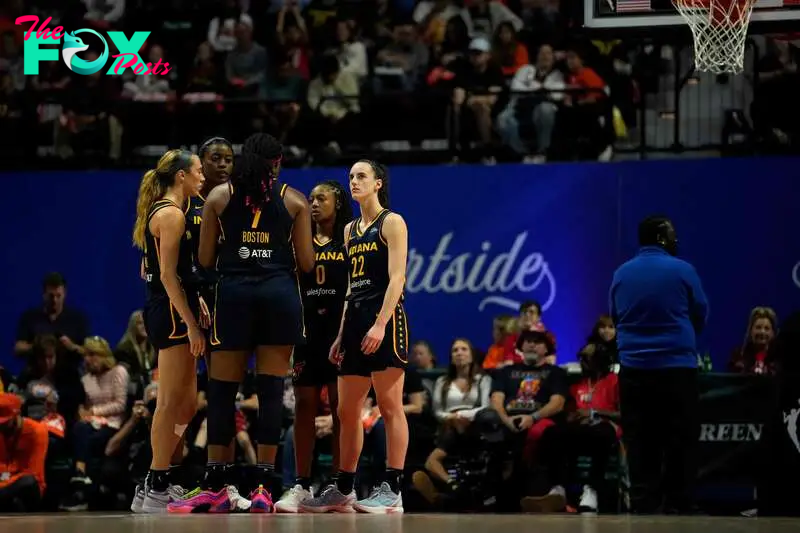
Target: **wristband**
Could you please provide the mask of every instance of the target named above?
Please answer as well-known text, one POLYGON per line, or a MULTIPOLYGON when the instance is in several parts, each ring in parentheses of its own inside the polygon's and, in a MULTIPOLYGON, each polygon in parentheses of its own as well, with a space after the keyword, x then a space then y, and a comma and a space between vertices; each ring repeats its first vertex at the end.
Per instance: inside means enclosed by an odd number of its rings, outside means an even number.
POLYGON ((540 421, 541 417, 538 412, 536 412, 531 415, 534 422, 540 421))

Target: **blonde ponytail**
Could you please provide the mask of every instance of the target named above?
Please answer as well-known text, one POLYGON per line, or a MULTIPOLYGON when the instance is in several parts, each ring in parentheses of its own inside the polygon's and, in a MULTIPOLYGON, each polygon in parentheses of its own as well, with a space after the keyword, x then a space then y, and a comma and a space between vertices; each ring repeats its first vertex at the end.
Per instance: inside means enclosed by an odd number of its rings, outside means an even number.
POLYGON ((145 237, 149 213, 154 203, 165 195, 169 186, 173 183, 176 173, 181 170, 187 171, 191 168, 193 154, 188 151, 176 149, 167 152, 160 158, 155 169, 148 170, 142 178, 137 203, 137 216, 133 232, 133 243, 139 249, 144 250, 145 244, 145 237), (165 177, 170 178, 165 181, 165 177))
POLYGON ((137 215, 133 233, 133 241, 135 246, 144 251, 146 227, 148 223, 148 215, 153 204, 165 194, 165 190, 158 180, 158 172, 154 168, 146 172, 143 177, 141 183, 137 203, 137 215))

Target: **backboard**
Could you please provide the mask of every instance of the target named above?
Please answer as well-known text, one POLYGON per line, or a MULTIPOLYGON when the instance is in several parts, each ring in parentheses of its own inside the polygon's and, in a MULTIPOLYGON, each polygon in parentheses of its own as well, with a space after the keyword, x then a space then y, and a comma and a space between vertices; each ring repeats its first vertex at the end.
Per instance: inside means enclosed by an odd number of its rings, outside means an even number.
MULTIPOLYGON (((584 0, 584 10, 583 17, 584 27, 589 30, 638 30, 645 31, 651 28, 662 30, 681 28, 686 26, 686 22, 673 6, 671 0, 584 0)), ((782 33, 797 32, 800 39, 800 0, 758 0, 751 16, 750 33, 782 33)))

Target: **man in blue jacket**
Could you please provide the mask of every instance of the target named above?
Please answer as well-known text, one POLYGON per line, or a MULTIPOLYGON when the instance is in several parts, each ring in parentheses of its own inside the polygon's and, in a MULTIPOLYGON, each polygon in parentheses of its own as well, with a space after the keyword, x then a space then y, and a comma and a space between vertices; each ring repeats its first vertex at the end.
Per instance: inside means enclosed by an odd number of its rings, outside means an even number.
POLYGON ((639 253, 615 271, 609 295, 611 316, 617 328, 617 340, 621 367, 619 379, 622 427, 627 450, 631 481, 631 504, 633 513, 648 514, 661 512, 686 513, 692 509, 693 483, 696 477, 695 452, 699 432, 698 409, 698 373, 696 338, 707 322, 708 304, 697 273, 692 265, 676 257, 678 240, 672 222, 664 217, 649 217, 639 224, 639 253))

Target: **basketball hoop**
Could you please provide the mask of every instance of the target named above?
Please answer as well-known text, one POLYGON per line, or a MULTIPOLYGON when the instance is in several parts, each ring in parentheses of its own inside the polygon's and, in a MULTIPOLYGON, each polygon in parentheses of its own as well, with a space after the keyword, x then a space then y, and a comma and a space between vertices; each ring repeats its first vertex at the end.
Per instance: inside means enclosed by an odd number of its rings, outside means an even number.
POLYGON ((743 69, 746 36, 752 10, 756 0, 672 0, 675 7, 686 21, 692 31, 694 42, 695 69, 719 74, 726 73, 741 73, 743 69))

